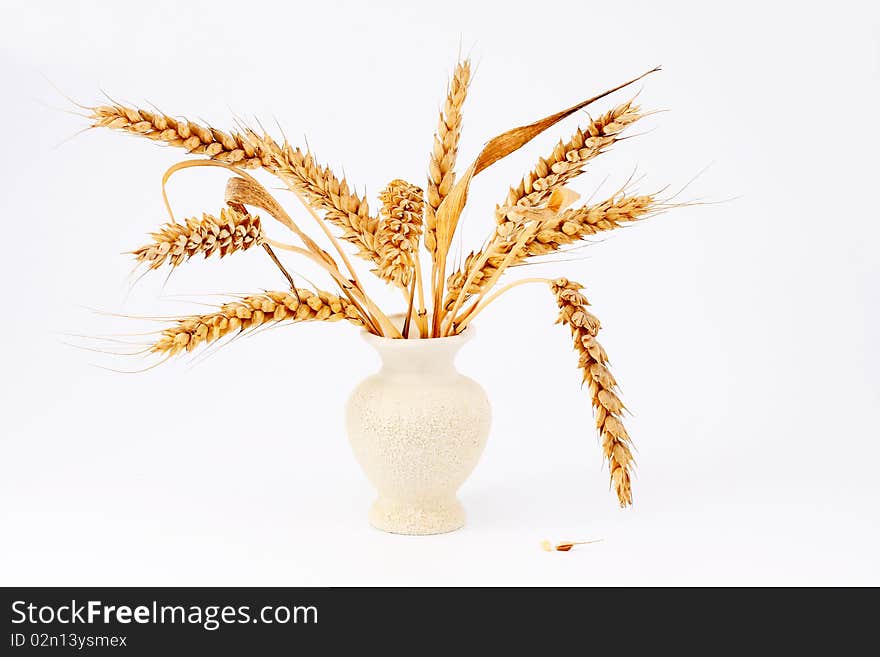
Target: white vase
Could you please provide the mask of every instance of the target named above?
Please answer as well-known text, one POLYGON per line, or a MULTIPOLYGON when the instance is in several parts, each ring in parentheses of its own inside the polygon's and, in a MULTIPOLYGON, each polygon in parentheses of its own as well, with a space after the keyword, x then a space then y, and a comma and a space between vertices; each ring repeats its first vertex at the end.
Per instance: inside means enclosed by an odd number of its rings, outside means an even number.
POLYGON ((488 399, 481 385, 455 370, 454 359, 461 346, 474 335, 470 327, 462 335, 435 339, 387 339, 363 332, 364 339, 376 349, 383 361, 380 371, 361 382, 352 393, 346 405, 346 428, 355 456, 379 494, 369 513, 369 521, 376 528, 396 534, 423 535, 450 532, 464 525, 464 510, 455 493, 475 467, 486 444, 491 416, 488 399))

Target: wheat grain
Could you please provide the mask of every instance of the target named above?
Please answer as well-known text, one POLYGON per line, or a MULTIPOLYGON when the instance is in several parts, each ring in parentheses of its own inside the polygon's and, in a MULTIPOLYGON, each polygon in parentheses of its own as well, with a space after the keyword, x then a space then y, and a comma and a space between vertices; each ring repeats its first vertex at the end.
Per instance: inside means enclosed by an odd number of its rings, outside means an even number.
POLYGON ((122 131, 175 147, 181 147, 191 154, 204 155, 212 159, 244 168, 256 168, 268 164, 268 159, 248 137, 237 133, 228 133, 184 119, 177 119, 162 113, 119 105, 92 107, 91 112, 92 127, 104 127, 122 131))
POLYGON ((164 330, 160 338, 151 348, 151 352, 172 356, 184 351, 191 351, 200 345, 210 343, 227 335, 241 332, 274 322, 289 321, 336 321, 345 319, 359 326, 364 325, 353 306, 345 299, 323 291, 314 292, 303 289, 298 289, 299 300, 293 292, 271 292, 244 297, 239 300, 224 304, 214 313, 183 318, 172 327, 164 330))
POLYGON ((161 227, 160 231, 151 234, 152 242, 139 248, 132 252, 138 261, 148 264, 150 269, 157 269, 167 262, 174 268, 195 255, 202 254, 206 257, 216 254, 222 257, 239 250, 246 250, 253 246, 261 243, 263 236, 259 217, 230 208, 221 209, 219 218, 209 214, 203 214, 201 220, 195 217, 186 219, 184 223, 170 222, 161 227))
POLYGON ((455 168, 462 123, 462 108, 466 98, 471 75, 470 60, 465 60, 457 64, 450 82, 444 107, 439 116, 438 127, 434 137, 433 146, 429 162, 427 196, 428 209, 425 236, 425 246, 431 254, 435 253, 437 246, 435 213, 455 182, 455 168))
POLYGON ((376 241, 379 258, 378 266, 373 270, 381 278, 401 287, 409 287, 415 273, 416 253, 421 235, 424 205, 423 192, 420 188, 398 179, 391 182, 380 194, 382 207, 376 241))
POLYGON ((534 168, 521 181, 517 187, 510 188, 504 203, 496 208, 496 219, 500 223, 507 219, 506 209, 513 207, 536 207, 545 202, 554 189, 562 187, 569 181, 582 173, 588 162, 600 154, 618 139, 618 135, 626 128, 643 116, 639 108, 629 101, 590 121, 584 129, 579 128, 567 142, 560 141, 548 158, 540 158, 534 168))
POLYGON ((632 453, 632 442, 621 420, 621 413, 625 408, 616 393, 617 383, 607 367, 608 360, 607 355, 596 339, 600 326, 599 320, 586 310, 589 303, 581 291, 584 286, 561 277, 550 284, 560 310, 557 323, 563 323, 570 328, 575 348, 579 355, 579 366, 583 373, 583 381, 589 385, 594 413, 602 444, 603 454, 609 465, 611 484, 617 495, 621 508, 632 504, 631 477, 634 464, 632 453))

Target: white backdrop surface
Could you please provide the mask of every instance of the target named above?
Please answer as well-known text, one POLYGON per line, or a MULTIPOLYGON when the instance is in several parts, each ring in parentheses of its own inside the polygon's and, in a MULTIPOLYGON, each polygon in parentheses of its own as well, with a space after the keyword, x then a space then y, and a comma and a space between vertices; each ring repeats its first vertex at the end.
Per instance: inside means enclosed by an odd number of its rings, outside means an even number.
MULTIPOLYGON (((878 310, 877 204, 878 11, 865 2, 815 3, 605 3, 265 3, 93 3, 6 1, 0 9, 0 76, 3 143, 0 361, 0 583, 122 585, 603 584, 880 584, 878 310), (484 141, 662 63, 664 70, 640 84, 642 105, 665 111, 646 119, 639 137, 617 145, 572 186, 585 194, 610 192, 636 171, 639 189, 680 188, 711 163, 681 197, 726 202, 678 210, 602 238, 570 260, 528 270, 581 280, 603 325, 602 339, 632 415, 628 426, 638 446, 634 509, 619 511, 611 494, 571 344, 546 290, 520 288, 480 318, 477 337, 461 352, 460 369, 483 383, 494 405, 494 424, 484 459, 460 493, 469 515, 467 528, 449 535, 419 538, 384 535, 365 524, 372 490, 350 455, 340 413, 350 388, 377 366, 377 358, 349 326, 307 325, 268 331, 194 363, 185 358, 137 376, 104 370, 138 368, 142 362, 69 347, 95 344, 78 337, 153 330, 156 324, 127 317, 183 314, 219 299, 212 294, 255 291, 283 284, 269 262, 257 252, 187 265, 168 280, 160 273, 135 281, 127 252, 164 219, 158 180, 183 153, 103 130, 77 134, 87 123, 62 93, 83 104, 102 103, 102 95, 231 128, 236 117, 282 128, 372 196, 395 176, 422 183, 439 105, 459 49, 475 59, 476 74, 466 106, 460 163, 473 159, 484 141), (605 539, 567 554, 546 554, 537 545, 543 540, 605 539)), ((475 248, 492 227, 491 209, 534 161, 586 118, 581 113, 476 179, 462 232, 463 249, 475 248)), ((225 177, 218 171, 182 173, 168 188, 179 215, 217 210, 225 177)))

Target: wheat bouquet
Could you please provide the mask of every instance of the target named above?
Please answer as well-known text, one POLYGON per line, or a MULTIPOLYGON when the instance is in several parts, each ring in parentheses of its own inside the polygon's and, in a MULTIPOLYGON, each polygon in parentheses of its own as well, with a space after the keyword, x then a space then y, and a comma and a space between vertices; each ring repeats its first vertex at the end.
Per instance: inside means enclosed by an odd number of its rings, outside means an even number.
POLYGON ((248 126, 232 133, 158 112, 115 104, 89 108, 92 126, 116 130, 182 149, 194 157, 168 169, 162 186, 175 171, 192 166, 217 166, 231 171, 223 204, 216 212, 176 222, 165 198, 171 221, 152 234, 149 243, 133 251, 135 258, 151 269, 179 266, 194 256, 219 257, 255 249, 263 250, 285 277, 287 289, 257 293, 225 303, 211 313, 181 317, 162 331, 147 350, 166 359, 229 336, 277 322, 346 321, 380 337, 435 339, 459 334, 502 293, 520 284, 545 284, 559 305, 558 321, 569 329, 590 396, 613 489, 621 506, 631 505, 632 443, 621 419, 623 409, 605 351, 596 338, 601 324, 590 311, 581 284, 562 278, 525 278, 500 286, 501 277, 515 267, 595 235, 647 218, 673 205, 654 194, 633 194, 625 187, 599 202, 576 206, 578 195, 566 187, 591 161, 622 138, 623 132, 646 114, 631 99, 591 119, 537 162, 495 208, 494 226, 483 244, 450 272, 449 252, 472 182, 476 176, 559 121, 658 69, 530 124, 514 128, 489 140, 473 162, 459 170, 456 161, 462 127, 462 111, 471 77, 471 64, 466 60, 455 66, 430 152, 424 188, 397 178, 379 193, 379 213, 371 212, 366 198, 308 152, 248 126), (350 256, 350 252, 369 263, 370 271, 385 283, 400 288, 403 322, 396 322, 373 301, 350 256), (282 262, 287 256, 308 259, 326 272, 332 290, 311 289, 295 281, 282 262), (249 172, 260 169, 278 178, 302 205, 302 210, 295 219, 249 172), (294 239, 289 243, 268 238, 258 213, 273 218, 288 228, 294 239), (306 225, 323 233, 333 252, 323 249, 305 229, 306 225))

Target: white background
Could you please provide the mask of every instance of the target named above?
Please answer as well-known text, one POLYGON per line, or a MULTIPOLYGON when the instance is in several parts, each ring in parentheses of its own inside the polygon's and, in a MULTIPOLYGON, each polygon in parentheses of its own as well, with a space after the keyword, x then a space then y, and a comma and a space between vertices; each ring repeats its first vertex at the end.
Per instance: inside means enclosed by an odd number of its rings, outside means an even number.
MULTIPOLYGON (((113 3, 6 1, 0 11, 0 74, 4 155, 0 160, 3 235, 0 412, 0 583, 121 585, 590 584, 880 584, 878 320, 878 11, 867 3, 583 3, 113 3), (113 348, 68 334, 99 335, 154 330, 157 324, 92 311, 136 316, 185 314, 226 294, 283 285, 270 263, 257 251, 185 266, 166 282, 160 273, 135 281, 128 251, 164 220, 159 177, 185 154, 112 132, 88 131, 70 101, 101 104, 103 95, 232 128, 235 117, 283 129, 372 196, 395 176, 422 184, 438 108, 459 49, 475 58, 476 74, 466 106, 461 162, 469 162, 492 135, 555 111, 661 63, 665 69, 639 86, 646 108, 669 110, 646 119, 637 138, 618 145, 573 186, 586 195, 609 193, 636 170, 640 189, 678 188, 712 164, 681 196, 725 203, 682 209, 609 236, 542 271, 582 281, 604 326, 602 336, 632 415, 628 426, 639 447, 635 508, 621 512, 610 492, 574 354, 546 290, 521 288, 480 318, 477 338, 460 354, 460 369, 483 383, 494 405, 494 424, 484 459, 460 493, 469 515, 466 528, 450 535, 418 538, 383 535, 365 523, 373 492, 353 460, 343 431, 341 410, 349 390, 379 362, 348 325, 301 325, 240 340, 194 366, 187 357, 137 376, 95 368, 137 369, 144 361, 75 349, 64 343, 113 348), (567 554, 540 551, 540 539, 605 539, 567 554)), ((462 235, 465 248, 476 247, 492 226, 491 209, 535 159, 587 118, 581 113, 476 179, 462 235)), ((217 170, 181 173, 168 187, 178 214, 218 211, 225 177, 217 170)), ((373 286, 378 297, 392 308, 400 299, 373 286)), ((623 91, 595 111, 627 97, 623 91)))

